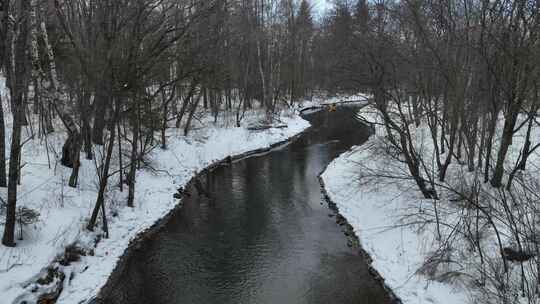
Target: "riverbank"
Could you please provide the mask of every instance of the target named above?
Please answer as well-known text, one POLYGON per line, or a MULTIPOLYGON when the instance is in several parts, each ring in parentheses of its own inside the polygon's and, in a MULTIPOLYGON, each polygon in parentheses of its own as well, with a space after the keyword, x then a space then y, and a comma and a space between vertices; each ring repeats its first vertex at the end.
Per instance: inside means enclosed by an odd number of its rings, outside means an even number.
POLYGON ((383 277, 384 282, 403 303, 467 303, 467 298, 463 291, 456 291, 454 286, 428 280, 424 277, 416 274, 416 270, 422 265, 425 252, 429 247, 425 243, 431 232, 419 233, 408 226, 400 226, 400 218, 411 202, 419 198, 405 194, 411 189, 408 185, 396 183, 381 184, 379 188, 374 188, 370 185, 362 185, 358 180, 358 164, 368 161, 373 162, 367 147, 372 144, 371 140, 364 145, 355 147, 344 153, 330 164, 321 176, 326 191, 329 198, 336 206, 340 213, 352 226, 361 246, 372 259, 371 267, 383 277))
POLYGON ((391 288, 386 282, 384 278, 373 265, 373 259, 369 253, 364 249, 355 229, 343 215, 338 206, 332 199, 329 194, 322 175, 326 171, 326 167, 319 175, 318 177, 322 193, 329 207, 334 213, 337 224, 343 227, 342 230, 348 239, 348 245, 364 257, 370 274, 382 287, 388 295, 392 304, 399 304, 403 303, 401 299, 391 288))
POLYGON ((181 205, 170 217, 128 249, 99 296, 100 303, 132 303, 136 302, 183 303, 327 303, 330 299, 338 303, 356 303, 368 300, 374 303, 389 303, 387 294, 371 276, 364 258, 355 247, 348 245, 349 238, 323 203, 317 176, 330 161, 353 145, 367 140, 370 131, 357 122, 348 108, 340 108, 335 112, 322 111, 306 116, 313 126, 298 139, 269 153, 202 171, 184 190, 190 195, 184 195, 181 205))
MULTIPOLYGON (((531 299, 536 299, 537 264, 533 256, 534 244, 516 242, 515 231, 534 231, 537 215, 535 204, 538 183, 535 176, 538 153, 531 153, 528 159, 529 171, 517 172, 518 182, 513 182, 511 190, 492 187, 490 183, 484 181, 484 168, 471 169, 467 163, 457 159, 448 168, 445 181, 434 184, 439 199, 426 199, 411 176, 406 163, 394 154, 388 142, 381 118, 372 106, 367 106, 357 113, 358 119, 372 125, 375 132, 365 144, 353 148, 332 162, 321 176, 329 197, 353 228, 359 239, 360 244, 373 259, 373 266, 384 278, 387 284, 404 303, 461 303, 474 302, 479 299, 491 303, 511 299, 511 303, 527 303, 531 299), (478 241, 472 247, 470 235, 474 232, 478 241), (522 218, 522 222, 515 222, 515 214, 522 218), (525 248, 517 254, 515 248, 525 248)), ((422 159, 432 161, 423 163, 425 172, 435 172, 434 151, 428 124, 422 123, 410 130, 415 149, 422 159)), ((528 136, 526 128, 520 128, 513 137, 504 166, 506 172, 510 172, 519 159, 527 138, 537 138, 539 134, 534 128, 528 136)), ((504 118, 500 117, 495 133, 498 139, 503 129, 504 118)), ((527 118, 523 115, 517 118, 523 126, 527 118)), ((492 149, 497 150, 500 141, 494 141, 492 149)))
MULTIPOLYGON (((381 138, 385 133, 378 129, 365 144, 352 148, 331 162, 319 178, 328 198, 351 226, 359 240, 360 245, 371 258, 373 271, 379 274, 387 287, 404 303, 440 303, 451 304, 466 303, 468 299, 466 290, 458 286, 431 280, 417 272, 424 263, 425 255, 432 249, 433 233, 431 229, 419 229, 413 225, 408 225, 403 220, 422 200, 421 194, 416 189, 414 184, 409 179, 388 179, 372 177, 360 177, 365 167, 394 171, 398 174, 404 170, 403 164, 396 164, 379 151, 381 138)), ((368 107, 363 110, 363 117, 375 117, 368 107)))
MULTIPOLYGON (((137 171, 137 182, 134 208, 125 207, 127 190, 121 192, 115 179, 111 181, 107 197, 110 238, 102 238, 100 232, 90 233, 84 229, 97 193, 95 167, 93 161, 83 160, 77 189, 64 186, 69 174, 69 169, 54 165, 48 168, 47 148, 37 138, 26 143, 23 155, 22 184, 20 188, 19 205, 38 210, 40 214, 39 221, 23 230, 23 240, 19 240, 15 248, 0 247, 0 292, 3 296, 0 303, 36 302, 38 295, 57 292, 59 285, 63 289, 57 303, 80 303, 93 297, 106 282, 118 261, 132 240, 143 233, 175 208, 179 201, 173 196, 179 188, 183 188, 197 173, 212 165, 235 156, 244 157, 252 151, 260 153, 297 135, 309 127, 309 123, 301 118, 296 111, 281 114, 281 122, 274 127, 258 131, 247 130, 251 123, 260 118, 256 116, 246 118, 241 128, 234 127, 234 123, 219 126, 212 124, 210 115, 199 120, 200 124, 186 138, 179 129, 170 129, 167 134, 168 141, 167 150, 156 149, 145 159, 151 168, 137 171), (73 253, 73 261, 69 260, 73 253)), ((63 136, 62 132, 56 132, 49 139, 49 150, 60 151, 63 136)), ((9 119, 6 128, 10 129, 9 119)))

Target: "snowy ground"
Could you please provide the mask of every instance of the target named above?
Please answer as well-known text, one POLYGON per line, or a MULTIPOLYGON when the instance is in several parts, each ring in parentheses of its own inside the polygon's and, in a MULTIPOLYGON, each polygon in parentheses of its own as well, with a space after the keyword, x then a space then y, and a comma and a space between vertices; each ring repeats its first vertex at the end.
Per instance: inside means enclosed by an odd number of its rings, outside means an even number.
POLYGON ((409 205, 418 204, 419 197, 415 190, 414 185, 409 185, 405 183, 387 183, 375 188, 371 185, 362 185, 358 178, 360 168, 358 164, 366 161, 375 162, 368 147, 372 143, 368 142, 364 145, 355 147, 349 151, 344 153, 330 164, 322 175, 328 195, 337 206, 340 212, 354 228, 363 248, 370 254, 373 260, 373 266, 386 281, 386 283, 404 303, 432 303, 461 304, 467 302, 467 297, 462 290, 457 290, 454 286, 426 280, 423 276, 414 275, 416 271, 422 264, 425 252, 430 248, 429 244, 425 244, 425 240, 431 238, 430 231, 425 232, 427 236, 408 227, 395 227, 400 221, 400 217, 409 205))
POLYGON ((323 94, 315 95, 310 99, 302 101, 300 106, 304 109, 315 108, 319 107, 333 104, 358 103, 365 103, 371 96, 361 93, 349 95, 338 95, 328 96, 323 94))
MULTIPOLYGON (((385 131, 381 126, 376 126, 375 132, 365 144, 355 147, 344 153, 330 164, 321 176, 330 199, 337 204, 340 212, 354 228, 362 246, 373 257, 373 266, 385 279, 388 286, 406 303, 465 303, 478 296, 483 297, 475 288, 466 288, 471 286, 467 280, 452 280, 442 283, 429 278, 419 271, 428 256, 438 249, 440 242, 436 240, 435 224, 427 225, 416 225, 415 221, 427 214, 433 214, 434 203, 423 198, 417 187, 410 178, 406 165, 388 156, 384 149, 385 131)), ((458 254, 458 264, 446 265, 436 273, 451 272, 463 274, 472 278, 478 277, 478 254, 467 249, 465 242, 457 242, 458 249, 452 254, 458 254)), ((437 205, 448 227, 441 228, 443 236, 452 234, 451 227, 458 227, 463 219, 463 209, 450 202, 449 195, 441 189, 437 189, 442 198, 437 205)), ((471 184, 478 172, 468 172, 465 165, 455 162, 450 166, 446 185, 454 187, 471 184)), ((433 152, 428 139, 429 134, 426 127, 422 125, 413 131, 416 149, 424 155, 424 159, 430 159, 433 152)), ((506 163, 507 169, 511 167, 519 156, 526 130, 521 130, 514 138, 506 163)), ((490 259, 500 262, 499 250, 492 231, 485 231, 483 242, 490 259)), ((496 221, 504 246, 511 246, 512 241, 508 236, 512 235, 503 222, 496 221)), ((380 121, 375 111, 369 106, 362 109, 359 115, 368 121, 380 121)), ((495 210, 500 207, 496 201, 496 191, 487 184, 483 184, 483 192, 493 198, 489 206, 495 210)), ((539 154, 535 153, 529 159, 529 174, 538 174, 539 154)), ((510 264, 510 277, 519 273, 519 264, 510 264)), ((532 138, 536 143, 540 137, 540 131, 534 128, 532 138)), ((520 299, 518 290, 512 300, 525 304, 525 298, 520 299)), ((535 264, 525 263, 526 271, 534 271, 535 264)), ((519 285, 520 279, 514 279, 512 284, 519 285)), ((494 150, 498 149, 498 142, 494 142, 494 150)), ((503 117, 498 132, 502 130, 503 117)), ((492 290, 497 290, 497 286, 491 286, 492 290)))
MULTIPOLYGON (((153 170, 140 170, 137 174, 136 199, 134 208, 126 207, 127 190, 120 192, 117 178, 110 179, 106 202, 108 206, 110 238, 100 240, 92 256, 84 256, 81 261, 61 268, 66 275, 63 291, 57 303, 81 303, 95 295, 106 280, 131 240, 173 209, 179 201, 172 198, 177 189, 183 186, 198 172, 213 163, 226 157, 269 146, 274 143, 284 141, 309 127, 309 123, 294 113, 282 113, 280 124, 286 124, 287 128, 273 128, 262 131, 247 131, 248 122, 258 117, 247 117, 241 128, 235 128, 232 116, 221 118, 219 126, 213 124, 210 117, 200 117, 196 129, 187 137, 182 136, 180 130, 170 129, 168 133, 168 150, 155 149, 149 157, 153 170)), ((22 161, 23 165, 18 204, 39 211, 40 215, 38 222, 22 229, 23 240, 18 240, 15 248, 0 247, 0 303, 19 303, 24 300, 35 301, 35 294, 31 293, 38 275, 42 276, 45 268, 69 245, 75 243, 84 248, 93 248, 95 236, 84 228, 95 202, 97 190, 96 165, 93 161, 83 160, 77 188, 67 187, 70 170, 58 164, 64 135, 62 131, 57 131, 46 140, 37 138, 29 141, 24 145, 22 161)), ((5 142, 9 143, 11 126, 10 117, 6 117, 8 135, 5 142)), ((30 130, 26 127, 23 138, 28 138, 30 130)), ((0 189, 0 195, 6 197, 5 189, 0 189)), ((0 225, 0 235, 4 231, 0 225)))

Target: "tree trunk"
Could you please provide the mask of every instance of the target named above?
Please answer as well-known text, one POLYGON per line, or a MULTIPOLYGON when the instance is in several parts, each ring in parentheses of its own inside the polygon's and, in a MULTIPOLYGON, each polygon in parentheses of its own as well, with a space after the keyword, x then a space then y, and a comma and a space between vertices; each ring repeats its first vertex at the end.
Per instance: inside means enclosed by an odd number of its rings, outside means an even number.
MULTIPOLYGON (((450 143, 448 147, 448 153, 446 156, 445 162, 443 163, 439 172, 439 179, 442 183, 445 180, 447 171, 448 168, 451 163, 452 158, 456 139, 457 127, 457 123, 456 123, 451 126, 450 135, 450 143)), ((446 143, 442 143, 443 147, 446 143)), ((441 149, 443 149, 442 146, 441 149)))
POLYGON ((176 94, 176 83, 172 88, 169 97, 166 98, 165 90, 162 91, 162 98, 163 106, 162 113, 161 134, 161 146, 162 150, 167 148, 166 139, 166 131, 168 127, 168 113, 169 105, 173 100, 176 94))
POLYGON ((5 127, 4 116, 3 105, 1 95, 0 97, 0 187, 6 187, 7 185, 6 166, 5 143, 5 127))
MULTIPOLYGON (((89 116, 83 114, 81 118, 82 120, 82 128, 81 133, 83 143, 84 151, 86 155, 87 160, 93 160, 92 145, 92 141, 91 128, 89 118, 89 116)), ((82 88, 83 91, 81 95, 82 113, 90 113, 90 93, 86 90, 89 90, 85 87, 86 88, 82 88)))
POLYGON ((109 169, 113 152, 114 144, 116 135, 115 134, 115 125, 118 113, 118 105, 116 108, 115 118, 110 129, 110 135, 107 150, 105 162, 101 171, 100 176, 99 190, 95 205, 89 222, 87 226, 87 230, 93 231, 99 214, 100 208, 103 215, 104 222, 103 220, 104 230, 106 234, 108 234, 105 213, 105 191, 107 186, 109 174, 109 169))
MULTIPOLYGON (((132 135, 131 149, 130 164, 130 168, 127 179, 128 183, 128 197, 127 204, 129 208, 134 206, 135 191, 136 177, 136 173, 138 157, 137 145, 139 134, 137 124, 133 118, 132 127, 133 128, 132 135)), ((134 113, 132 117, 135 117, 134 113)))
POLYGON ((183 100, 181 108, 177 116, 176 124, 176 128, 180 128, 182 119, 188 106, 190 101, 196 90, 197 84, 194 79, 191 84, 191 86, 187 96, 183 100))
POLYGON ((97 92, 94 103, 94 120, 92 130, 92 140, 95 144, 100 145, 104 145, 103 136, 103 132, 105 127, 105 123, 106 107, 108 103, 107 99, 108 99, 105 86, 103 83, 105 81, 100 81, 100 86, 99 84, 97 88, 97 92))
POLYGON ((195 113, 201 98, 201 94, 199 93, 195 101, 192 103, 188 119, 184 128, 184 136, 187 136, 190 128, 191 122, 195 113))
POLYGON ((519 106, 517 102, 514 102, 514 106, 511 106, 508 115, 507 119, 505 119, 505 123, 501 140, 500 148, 498 153, 497 160, 492 178, 490 182, 493 187, 500 187, 502 184, 502 180, 504 172, 504 163, 509 148, 512 143, 512 138, 514 133, 514 129, 519 109, 519 106))
POLYGON ((121 192, 123 192, 123 164, 122 147, 122 143, 120 121, 118 118, 116 121, 116 126, 112 126, 114 127, 112 128, 117 127, 118 148, 119 168, 120 168, 119 173, 119 187, 121 192))
POLYGON ((266 108, 268 112, 269 107, 268 102, 268 96, 265 73, 263 66, 263 61, 261 51, 261 47, 260 38, 257 38, 257 52, 258 64, 259 72, 262 88, 262 103, 266 108))
POLYGON ((6 75, 9 71, 8 66, 8 56, 9 50, 8 52, 9 41, 8 37, 9 27, 9 14, 10 0, 5 0, 2 2, 2 6, 3 11, 2 18, 0 21, 0 69, 5 67, 6 75))
POLYGON ((477 167, 481 170, 483 166, 483 156, 486 138, 486 119, 485 115, 482 115, 482 128, 481 132, 480 145, 478 149, 477 160, 477 167))
POLYGON ((527 160, 530 154, 532 153, 531 148, 531 143, 530 138, 532 129, 532 125, 534 120, 534 115, 531 115, 529 118, 528 126, 524 145, 523 146, 520 157, 518 161, 509 175, 508 182, 506 186, 507 190, 510 190, 513 181, 518 171, 524 171, 526 167, 527 160))
POLYGON ((21 16, 19 26, 20 31, 17 38, 15 52, 15 75, 12 75, 15 81, 15 86, 11 88, 11 93, 12 103, 15 107, 13 110, 14 116, 12 138, 10 152, 8 192, 6 218, 4 232, 2 242, 5 246, 14 247, 15 243, 14 239, 16 219, 17 186, 20 170, 19 163, 21 148, 20 142, 21 136, 21 130, 24 112, 24 95, 27 90, 27 61, 26 52, 28 45, 29 14, 31 9, 30 0, 21 0, 21 16))
POLYGON ((491 116, 490 121, 488 133, 488 136, 486 140, 486 145, 485 149, 486 153, 484 169, 484 181, 486 184, 489 180, 489 171, 491 164, 492 149, 493 141, 494 136, 497 123, 497 120, 498 112, 493 112, 491 116))
POLYGON ((61 163, 67 167, 73 168, 69 181, 69 187, 76 187, 78 179, 78 175, 80 163, 79 160, 81 144, 81 135, 79 130, 72 117, 68 112, 66 108, 62 103, 62 99, 60 95, 60 85, 58 79, 54 53, 51 45, 49 41, 45 23, 41 21, 41 29, 43 38, 47 52, 47 56, 49 60, 51 81, 53 86, 54 94, 53 106, 62 121, 68 132, 68 137, 62 149, 62 158, 61 163))

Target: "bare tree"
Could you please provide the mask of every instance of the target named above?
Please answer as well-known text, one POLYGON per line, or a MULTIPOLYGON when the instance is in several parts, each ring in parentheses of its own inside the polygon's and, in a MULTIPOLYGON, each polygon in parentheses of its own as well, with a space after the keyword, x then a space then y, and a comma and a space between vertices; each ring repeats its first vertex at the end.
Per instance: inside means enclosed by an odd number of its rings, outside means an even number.
POLYGON ((10 78, 14 81, 14 85, 10 90, 14 114, 9 166, 8 189, 8 195, 5 227, 2 242, 5 246, 15 246, 14 238, 16 218, 17 192, 17 187, 20 173, 19 162, 21 155, 21 131, 25 107, 24 102, 24 96, 29 88, 27 84, 28 78, 27 61, 26 51, 28 48, 28 42, 30 22, 31 6, 30 0, 22 0, 18 8, 17 21, 17 32, 14 53, 14 74, 10 78))

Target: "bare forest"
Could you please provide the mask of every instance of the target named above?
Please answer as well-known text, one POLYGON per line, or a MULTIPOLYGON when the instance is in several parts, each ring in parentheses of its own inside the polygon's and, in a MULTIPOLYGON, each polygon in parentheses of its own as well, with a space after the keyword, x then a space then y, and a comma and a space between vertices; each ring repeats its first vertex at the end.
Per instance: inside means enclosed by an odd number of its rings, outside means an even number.
POLYGON ((172 133, 183 137, 199 129, 205 119, 217 128, 242 127, 257 112, 257 125, 250 129, 266 129, 271 125, 285 127, 281 117, 315 96, 364 93, 370 98, 361 119, 373 125, 379 138, 374 152, 387 165, 376 169, 361 165, 357 182, 380 184, 406 181, 419 198, 397 224, 433 231, 434 237, 418 273, 433 280, 463 287, 476 301, 488 303, 538 303, 540 296, 540 181, 539 177, 540 153, 540 0, 432 0, 334 0, 331 7, 319 14, 314 11, 315 0, 0 0, 0 74, 5 80, 5 94, 0 94, 0 188, 0 212, 3 229, 2 246, 16 248, 30 225, 47 225, 36 209, 19 202, 26 178, 23 173, 33 161, 23 153, 42 146, 47 170, 70 173, 61 182, 62 195, 84 187, 85 167, 91 167, 95 176, 90 183, 94 190, 83 230, 106 239, 111 232, 108 224, 117 207, 111 208, 112 202, 137 209, 138 170, 160 171, 149 158, 152 153, 169 150, 172 133))
POLYGON ((430 252, 418 272, 438 281, 455 283, 471 291, 476 301, 488 303, 536 303, 539 297, 540 277, 538 226, 539 189, 537 152, 540 146, 538 127, 540 72, 540 1, 424 1, 380 1, 338 2, 331 16, 322 21, 325 35, 314 38, 319 51, 338 55, 327 66, 330 76, 318 83, 328 90, 361 90, 372 94, 371 111, 363 117, 378 125, 380 141, 375 149, 378 157, 384 154, 388 165, 374 169, 364 165, 359 181, 378 183, 407 180, 420 195, 415 207, 408 210, 398 225, 409 225, 419 230, 432 229, 434 236, 430 252))

